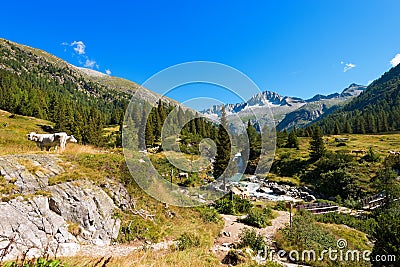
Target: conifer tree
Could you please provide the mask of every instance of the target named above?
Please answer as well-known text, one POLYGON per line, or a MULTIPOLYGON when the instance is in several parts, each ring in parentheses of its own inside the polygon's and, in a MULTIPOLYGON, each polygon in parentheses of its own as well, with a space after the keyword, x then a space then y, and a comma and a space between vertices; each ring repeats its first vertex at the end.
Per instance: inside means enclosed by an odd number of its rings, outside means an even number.
MULTIPOLYGON (((144 150, 146 147, 146 142, 147 122, 146 112, 143 109, 141 116, 140 124, 138 130, 138 149, 140 150, 144 150)), ((151 139, 150 137, 149 135, 149 139, 151 139)), ((150 129, 149 129, 149 130, 153 131, 150 129)))
POLYGON ((147 117, 145 131, 145 143, 147 147, 149 147, 153 146, 154 142, 153 126, 151 117, 151 113, 148 119, 147 117))
POLYGON ((289 148, 294 148, 299 149, 299 144, 297 136, 295 131, 293 128, 292 132, 291 130, 288 136, 288 141, 286 146, 289 148))
POLYGON ((248 122, 247 129, 246 129, 249 140, 249 160, 253 160, 257 159, 260 155, 261 151, 261 137, 260 135, 255 128, 251 123, 250 120, 248 122))
MULTIPOLYGON (((230 140, 228 133, 226 129, 228 129, 228 124, 226 119, 226 115, 224 105, 222 109, 221 121, 218 127, 217 139, 216 141, 217 151, 214 164, 213 165, 214 169, 213 174, 215 178, 221 177, 228 166, 230 158, 231 145, 230 140)), ((223 175, 224 191, 226 188, 225 181, 226 177, 223 175)))
POLYGON ((326 151, 324 143, 322 136, 321 128, 318 126, 314 126, 312 137, 312 139, 310 142, 310 155, 311 159, 316 160, 320 159, 325 153, 326 151))
MULTIPOLYGON (((254 174, 260 158, 262 144, 261 141, 261 136, 257 131, 255 127, 251 124, 250 120, 249 119, 246 130, 248 138, 249 145, 249 149, 248 162, 246 168, 245 173, 252 174, 254 174)), ((242 154, 244 158, 248 157, 246 156, 243 150, 242 154)))
POLYGON ((335 135, 339 135, 341 133, 339 125, 337 121, 335 121, 334 132, 335 135))
POLYGON ((346 133, 352 134, 350 133, 352 133, 352 129, 351 125, 349 121, 347 121, 346 124, 346 133))

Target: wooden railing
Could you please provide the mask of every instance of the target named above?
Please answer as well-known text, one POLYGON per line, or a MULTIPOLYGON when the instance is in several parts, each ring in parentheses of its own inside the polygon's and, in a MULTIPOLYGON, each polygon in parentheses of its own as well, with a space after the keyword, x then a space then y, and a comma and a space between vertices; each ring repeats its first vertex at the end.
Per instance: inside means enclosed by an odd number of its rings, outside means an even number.
POLYGON ((372 210, 379 207, 383 205, 385 201, 385 195, 383 194, 378 194, 362 199, 361 201, 363 210, 372 210))
POLYGON ((301 209, 307 210, 313 213, 314 214, 319 214, 333 212, 337 212, 340 206, 328 203, 312 203, 310 204, 298 205, 297 208, 298 211, 303 210, 301 209))

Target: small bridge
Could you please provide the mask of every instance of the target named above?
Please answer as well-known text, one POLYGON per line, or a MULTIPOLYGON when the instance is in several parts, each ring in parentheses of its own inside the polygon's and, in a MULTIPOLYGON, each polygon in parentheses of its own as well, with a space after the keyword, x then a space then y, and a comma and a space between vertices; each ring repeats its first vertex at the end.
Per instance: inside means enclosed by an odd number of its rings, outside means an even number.
POLYGON ((386 198, 384 194, 378 194, 362 199, 361 201, 362 205, 362 209, 367 210, 372 210, 381 206, 384 204, 386 198))
POLYGON ((340 206, 328 203, 312 203, 310 204, 298 205, 297 208, 298 211, 303 210, 301 209, 307 210, 313 213, 314 214, 320 214, 333 212, 337 212, 340 206))

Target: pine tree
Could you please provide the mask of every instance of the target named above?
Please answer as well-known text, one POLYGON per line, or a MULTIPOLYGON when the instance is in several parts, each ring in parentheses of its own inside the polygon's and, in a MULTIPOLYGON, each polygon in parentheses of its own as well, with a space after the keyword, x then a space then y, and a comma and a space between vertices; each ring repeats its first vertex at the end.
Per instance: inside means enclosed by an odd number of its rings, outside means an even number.
MULTIPOLYGON (((140 150, 144 150, 146 147, 146 141, 147 123, 147 119, 145 110, 142 110, 142 113, 139 127, 138 128, 138 149, 140 150)), ((148 137, 150 142, 151 137, 149 136, 148 137)), ((152 132, 152 129, 149 129, 149 131, 151 130, 152 132)), ((149 134, 148 132, 147 134, 149 134)))
POLYGON ((385 202, 385 206, 387 207, 395 202, 400 196, 400 186, 397 181, 397 173, 390 167, 386 167, 378 171, 377 175, 373 181, 373 186, 375 189, 377 194, 378 193, 383 193, 386 195, 385 202))
POLYGON ((149 117, 146 121, 145 134, 145 141, 146 147, 150 147, 153 146, 154 142, 153 126, 151 117, 151 113, 149 117))
MULTIPOLYGON (((254 174, 256 170, 260 156, 261 152, 261 136, 257 131, 255 127, 251 124, 250 120, 249 119, 246 131, 247 133, 249 144, 249 148, 248 163, 245 172, 249 174, 254 174)), ((246 157, 244 153, 242 154, 246 157)))
POLYGON ((284 147, 287 142, 288 136, 287 130, 285 128, 284 131, 277 131, 276 134, 276 146, 279 147, 284 147))
MULTIPOLYGON (((228 127, 225 110, 223 105, 222 110, 221 121, 218 127, 217 139, 216 141, 217 151, 214 164, 213 165, 214 169, 213 174, 215 178, 221 177, 224 173, 229 164, 231 147, 230 139, 227 131, 228 127)), ((225 181, 226 178, 224 174, 223 178, 224 186, 224 190, 226 190, 226 186, 225 181)))
POLYGON ((180 127, 183 127, 183 125, 182 125, 184 121, 184 113, 181 107, 179 106, 178 105, 177 117, 178 123, 180 127))
POLYGON ((341 133, 339 125, 337 121, 335 121, 335 125, 334 132, 335 135, 339 135, 341 133))
POLYGON ((399 229, 400 221, 400 205, 397 201, 393 203, 393 206, 387 209, 383 209, 377 217, 376 219, 377 223, 376 228, 373 234, 373 238, 376 240, 374 246, 372 250, 371 258, 378 258, 383 255, 391 255, 396 260, 392 262, 375 261, 373 266, 398 266, 398 260, 400 257, 400 227, 399 229))
POLYGON ((299 149, 299 144, 297 136, 295 131, 293 128, 292 132, 291 130, 288 136, 288 139, 286 147, 290 148, 294 148, 299 149))
POLYGON ((260 135, 250 121, 248 121, 248 124, 247 129, 246 129, 249 141, 249 160, 253 160, 259 157, 261 150, 261 137, 260 135))
POLYGON ((316 160, 317 160, 323 156, 325 156, 324 155, 326 151, 324 143, 322 136, 321 128, 319 126, 315 126, 313 130, 312 140, 310 142, 310 155, 311 159, 316 160))
POLYGON ((305 132, 306 137, 311 137, 312 135, 312 130, 310 126, 307 126, 305 132))
POLYGON ((352 129, 351 125, 349 121, 346 121, 346 133, 352 134, 350 133, 352 133, 352 129))

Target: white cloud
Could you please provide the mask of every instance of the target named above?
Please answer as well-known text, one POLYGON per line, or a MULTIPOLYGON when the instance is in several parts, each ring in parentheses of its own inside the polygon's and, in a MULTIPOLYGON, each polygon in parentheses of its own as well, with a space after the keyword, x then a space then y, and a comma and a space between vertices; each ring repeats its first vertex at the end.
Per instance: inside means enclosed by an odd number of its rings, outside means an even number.
POLYGON ((88 59, 86 59, 86 61, 84 65, 84 67, 91 68, 93 68, 93 66, 94 68, 95 64, 97 68, 99 66, 97 65, 96 64, 96 61, 88 59))
POLYGON ((400 65, 400 53, 396 54, 394 58, 390 61, 390 64, 394 67, 398 65, 399 63, 400 65))
POLYGON ((107 75, 111 75, 111 71, 109 69, 105 69, 107 70, 105 71, 107 75))
POLYGON ((74 46, 74 48, 73 48, 75 51, 76 52, 80 55, 84 55, 85 54, 85 50, 86 46, 82 41, 75 41, 70 44, 72 46, 74 46))
MULTIPOLYGON (((83 41, 74 41, 70 43, 68 42, 62 42, 61 45, 64 46, 68 47, 72 47, 75 53, 72 53, 72 57, 76 58, 80 66, 81 66, 92 69, 96 68, 97 70, 100 67, 95 60, 91 60, 86 54, 86 46, 83 41)), ((63 50, 66 52, 66 49, 63 50)), ((111 75, 111 70, 110 73, 111 75)))
POLYGON ((367 82, 367 86, 371 84, 374 80, 370 80, 367 82))
POLYGON ((352 63, 346 63, 342 61, 341 62, 342 66, 343 64, 345 65, 343 71, 344 72, 346 72, 350 70, 351 69, 356 67, 356 64, 352 63))

